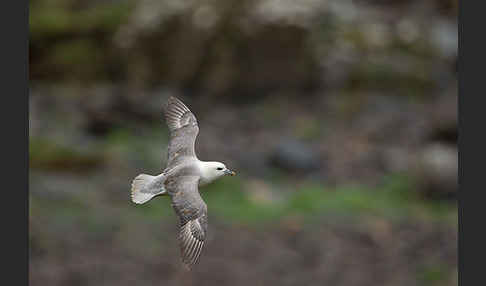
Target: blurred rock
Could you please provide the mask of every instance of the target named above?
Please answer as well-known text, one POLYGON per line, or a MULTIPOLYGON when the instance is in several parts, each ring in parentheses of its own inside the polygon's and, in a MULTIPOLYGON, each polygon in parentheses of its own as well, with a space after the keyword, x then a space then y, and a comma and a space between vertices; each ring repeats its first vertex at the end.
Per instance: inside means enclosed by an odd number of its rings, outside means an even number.
POLYGON ((289 172, 309 172, 317 170, 321 164, 318 153, 306 144, 292 139, 284 139, 278 144, 273 153, 270 157, 270 161, 272 165, 278 168, 285 170, 289 172))
POLYGON ((353 121, 353 127, 356 133, 362 134, 374 142, 385 142, 389 144, 399 144, 416 145, 423 141, 427 134, 426 123, 427 118, 422 106, 412 103, 409 99, 398 96, 385 95, 381 96, 367 96, 363 101, 353 121))
POLYGON ((420 31, 417 23, 414 22, 409 19, 403 19, 398 22, 397 29, 398 34, 397 34, 401 41, 405 42, 406 43, 412 43, 418 39, 420 35, 420 31))
POLYGON ((439 97, 434 103, 434 109, 429 112, 428 117, 430 123, 429 132, 429 140, 434 141, 438 141, 449 144, 456 145, 458 136, 458 128, 457 105, 457 95, 455 94, 439 97))
POLYGON ((417 173, 421 190, 423 191, 425 195, 431 198, 455 198, 458 187, 458 153, 457 148, 449 145, 438 143, 434 143, 425 147, 419 155, 417 163, 418 163, 417 173))
POLYGON ((390 147, 383 150, 384 164, 384 168, 388 171, 396 173, 408 171, 411 164, 411 160, 413 160, 410 155, 408 150, 404 148, 396 147, 390 147))
POLYGON ((303 22, 311 20, 310 14, 317 15, 318 10, 313 9, 317 4, 310 1, 311 6, 293 5, 291 0, 279 9, 273 9, 275 5, 274 1, 243 1, 239 4, 232 1, 214 1, 210 3, 187 2, 175 4, 179 1, 147 1, 138 1, 136 11, 130 21, 122 26, 114 37, 115 44, 127 55, 125 65, 133 67, 127 70, 128 79, 139 84, 168 82, 173 86, 190 88, 213 94, 221 94, 231 90, 250 94, 254 90, 264 90, 278 88, 305 88, 314 84, 316 63, 311 50, 306 44, 310 31, 303 22), (299 9, 287 9, 291 7, 299 9))
POLYGON ((57 1, 38 0, 32 7, 30 54, 31 77, 35 79, 82 81, 96 82, 100 81, 123 82, 130 86, 146 88, 161 85, 192 90, 203 94, 223 96, 228 93, 245 95, 237 98, 262 96, 274 90, 295 90, 305 92, 321 86, 347 88, 351 85, 376 89, 386 88, 395 92, 429 94, 438 61, 453 61, 457 53, 457 29, 454 20, 436 15, 431 3, 418 13, 413 1, 298 1, 253 0, 239 1, 155 1, 151 0, 102 3, 98 1, 80 2, 76 0, 70 5, 56 5, 57 1), (387 5, 379 9, 365 2, 380 4, 405 3, 399 13, 387 5), (385 55, 384 63, 369 61, 378 52, 385 55), (57 18, 74 20, 51 23, 50 17, 57 18), (424 19, 432 24, 423 29, 424 19))
POLYGON ((436 24, 432 26, 431 37, 432 42, 444 58, 452 58, 457 55, 458 47, 458 28, 457 23, 451 21, 439 20, 436 24))

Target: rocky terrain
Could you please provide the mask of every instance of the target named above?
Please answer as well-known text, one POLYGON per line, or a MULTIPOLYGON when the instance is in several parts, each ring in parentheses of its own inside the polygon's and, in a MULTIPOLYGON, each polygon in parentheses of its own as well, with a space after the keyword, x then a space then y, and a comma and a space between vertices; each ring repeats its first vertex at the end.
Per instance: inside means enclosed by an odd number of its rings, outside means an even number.
POLYGON ((30 5, 30 76, 29 127, 30 284, 35 285, 240 285, 439 285, 457 285, 457 15, 457 1, 372 0, 286 1, 267 0, 237 1, 171 1, 31 0, 30 5), (220 160, 238 172, 238 176, 220 180, 201 194, 209 206, 210 234, 199 265, 189 274, 180 270, 177 243, 177 222, 168 200, 161 198, 139 207, 129 202, 129 183, 139 172, 158 173, 166 161, 167 131, 160 108, 170 94, 180 98, 196 113, 201 131, 195 148, 201 160, 220 160))

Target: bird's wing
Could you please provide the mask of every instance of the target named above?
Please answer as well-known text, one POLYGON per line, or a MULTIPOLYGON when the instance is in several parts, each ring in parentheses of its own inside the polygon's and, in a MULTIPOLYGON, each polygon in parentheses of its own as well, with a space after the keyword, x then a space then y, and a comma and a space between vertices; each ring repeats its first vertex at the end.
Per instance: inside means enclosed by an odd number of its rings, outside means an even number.
POLYGON ((196 157, 195 152, 195 141, 199 131, 197 120, 193 113, 177 98, 170 96, 167 103, 164 107, 164 112, 166 120, 170 133, 170 138, 168 148, 168 155, 167 164, 168 166, 173 165, 178 157, 187 156, 196 157))
POLYGON ((179 176, 175 178, 169 178, 165 185, 172 200, 172 206, 180 220, 180 230, 179 241, 182 259, 183 263, 189 268, 196 264, 203 248, 206 236, 207 226, 207 206, 199 194, 198 187, 199 176, 179 176))

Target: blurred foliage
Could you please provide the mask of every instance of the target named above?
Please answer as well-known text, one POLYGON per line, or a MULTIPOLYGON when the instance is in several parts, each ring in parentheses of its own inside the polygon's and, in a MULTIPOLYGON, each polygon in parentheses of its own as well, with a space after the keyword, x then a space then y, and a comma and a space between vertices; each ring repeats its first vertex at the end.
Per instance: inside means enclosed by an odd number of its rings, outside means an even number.
POLYGON ((68 171, 80 171, 100 167, 103 163, 103 155, 99 153, 77 151, 72 148, 60 145, 44 139, 36 139, 30 138, 29 143, 29 167, 34 169, 38 168, 68 171))
POLYGON ((134 6, 133 1, 119 1, 108 3, 98 3, 94 4, 93 1, 59 0, 33 0, 29 2, 29 29, 34 41, 46 41, 51 38, 81 35, 91 33, 113 33, 121 24, 126 22, 134 6), (79 6, 88 6, 86 7, 77 7, 79 6), (89 2, 92 2, 90 6, 89 2))
POLYGON ((110 47, 112 34, 123 24, 127 21, 134 6, 132 1, 120 1, 104 3, 98 3, 90 1, 60 0, 37 0, 29 2, 30 58, 31 66, 31 75, 40 78, 50 78, 67 79, 73 81, 92 79, 106 79, 118 73, 117 68, 119 59, 110 47))
MULTIPOLYGON (((302 216, 306 218, 318 217, 324 215, 359 217, 365 215, 394 219, 408 219, 415 216, 435 220, 446 220, 455 224, 455 206, 443 202, 429 203, 425 202, 412 191, 413 186, 409 178, 398 175, 387 179, 383 185, 375 189, 371 189, 361 186, 356 186, 332 188, 319 185, 303 186, 275 201, 256 201, 243 191, 241 181, 225 179, 215 183, 204 192, 202 197, 211 202, 211 212, 218 216, 242 222, 263 223, 287 216, 302 216)), ((285 184, 285 182, 271 182, 275 184, 285 184)))

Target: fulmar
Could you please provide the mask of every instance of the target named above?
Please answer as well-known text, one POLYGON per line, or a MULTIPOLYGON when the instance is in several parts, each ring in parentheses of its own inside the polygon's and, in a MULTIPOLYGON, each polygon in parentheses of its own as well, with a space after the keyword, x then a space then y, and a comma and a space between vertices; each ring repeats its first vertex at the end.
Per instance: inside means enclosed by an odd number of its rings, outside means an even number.
POLYGON ((171 95, 163 109, 170 136, 168 151, 167 166, 162 173, 156 176, 140 174, 132 181, 131 194, 131 201, 137 204, 144 204, 156 196, 167 195, 171 197, 172 206, 180 222, 179 244, 183 263, 189 270, 197 263, 206 239, 207 225, 207 207, 199 193, 198 187, 203 186, 225 175, 236 175, 233 171, 229 170, 223 163, 211 161, 207 162, 199 160, 195 153, 195 143, 199 130, 196 118, 186 105, 171 95))

